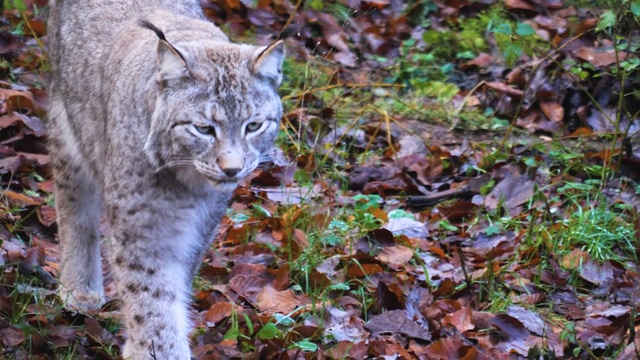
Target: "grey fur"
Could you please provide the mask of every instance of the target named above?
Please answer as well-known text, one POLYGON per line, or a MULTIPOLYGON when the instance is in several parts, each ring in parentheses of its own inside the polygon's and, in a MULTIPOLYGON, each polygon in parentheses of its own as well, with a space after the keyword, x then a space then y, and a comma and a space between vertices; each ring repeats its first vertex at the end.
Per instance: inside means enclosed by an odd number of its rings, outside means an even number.
POLYGON ((129 335, 122 355, 128 359, 150 359, 152 349, 158 359, 190 359, 189 337, 191 326, 187 315, 192 280, 239 180, 255 169, 261 156, 273 146, 283 107, 277 93, 285 46, 281 40, 267 47, 234 44, 213 24, 205 20, 197 1, 151 0, 50 0, 49 45, 52 67, 52 83, 50 89, 50 146, 54 164, 59 231, 63 257, 60 278, 60 295, 69 305, 82 309, 97 308, 104 300, 100 260, 98 224, 102 211, 106 211, 110 232, 108 239, 109 259, 119 295, 123 302, 124 322, 129 335), (139 26, 140 20, 148 21, 166 36, 166 41, 148 27, 139 26))

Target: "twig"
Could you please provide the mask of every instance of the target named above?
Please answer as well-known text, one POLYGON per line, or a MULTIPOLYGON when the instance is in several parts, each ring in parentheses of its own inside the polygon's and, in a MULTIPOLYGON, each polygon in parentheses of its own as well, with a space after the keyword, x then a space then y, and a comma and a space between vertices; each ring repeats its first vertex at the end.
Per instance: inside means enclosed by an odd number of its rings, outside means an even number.
POLYGON ((47 60, 48 58, 49 60, 49 55, 40 39, 37 35, 36 33, 31 26, 29 20, 28 20, 24 11, 19 11, 20 14, 23 20, 23 21, 30 31, 36 42, 41 51, 47 60))
POLYGON ((424 195, 408 196, 406 202, 407 206, 414 208, 423 208, 434 205, 447 200, 454 198, 463 198, 468 199, 479 193, 479 192, 473 190, 470 186, 466 185, 459 188, 447 190, 433 194, 429 195, 424 195))
POLYGON ((295 6, 289 17, 283 27, 283 29, 278 36, 280 39, 284 31, 289 31, 287 30, 297 12, 303 1, 304 0, 298 0, 298 1, 295 6))

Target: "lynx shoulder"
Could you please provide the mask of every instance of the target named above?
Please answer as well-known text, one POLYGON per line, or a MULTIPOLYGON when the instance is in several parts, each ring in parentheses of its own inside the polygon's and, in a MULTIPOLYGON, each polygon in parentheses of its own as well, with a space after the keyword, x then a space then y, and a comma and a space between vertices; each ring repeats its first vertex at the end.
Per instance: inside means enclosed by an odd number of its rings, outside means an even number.
POLYGON ((123 353, 124 359, 150 359, 152 351, 157 359, 190 359, 188 306, 192 281, 204 253, 208 247, 238 181, 255 169, 263 156, 273 145, 283 108, 277 90, 282 79, 281 70, 285 49, 282 40, 263 47, 231 43, 217 27, 205 19, 197 1, 51 0, 48 39, 52 68, 49 113, 51 155, 53 159, 59 234, 62 250, 62 264, 60 272, 60 296, 71 306, 83 309, 98 308, 104 300, 98 222, 104 211, 110 228, 106 248, 112 273, 122 302, 127 338, 123 353))

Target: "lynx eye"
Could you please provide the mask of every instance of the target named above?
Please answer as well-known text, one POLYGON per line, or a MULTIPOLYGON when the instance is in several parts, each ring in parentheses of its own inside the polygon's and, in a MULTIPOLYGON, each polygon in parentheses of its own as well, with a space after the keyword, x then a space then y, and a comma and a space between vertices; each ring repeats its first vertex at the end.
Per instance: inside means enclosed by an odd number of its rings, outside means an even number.
POLYGON ((215 133, 215 128, 212 126, 204 126, 194 125, 194 127, 196 130, 198 132, 204 135, 208 135, 213 136, 215 137, 216 131, 215 133))
POLYGON ((246 131, 249 132, 255 132, 259 130, 262 126, 263 123, 257 122, 251 122, 246 125, 246 131))

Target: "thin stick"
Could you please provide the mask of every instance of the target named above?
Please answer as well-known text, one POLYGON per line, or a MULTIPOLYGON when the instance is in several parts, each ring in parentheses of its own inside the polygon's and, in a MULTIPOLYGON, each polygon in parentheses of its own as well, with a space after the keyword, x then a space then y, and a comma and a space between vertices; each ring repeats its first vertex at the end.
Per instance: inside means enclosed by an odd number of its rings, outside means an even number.
POLYGON ((294 8, 286 22, 282 28, 283 29, 278 36, 279 39, 282 36, 283 32, 287 31, 288 28, 297 12, 303 1, 304 0, 298 0, 294 8))
POLYGON ((29 21, 28 20, 24 11, 19 11, 20 14, 24 22, 30 31, 36 42, 43 54, 48 60, 49 58, 48 53, 45 48, 39 37, 38 37, 36 33, 31 26, 29 21))

